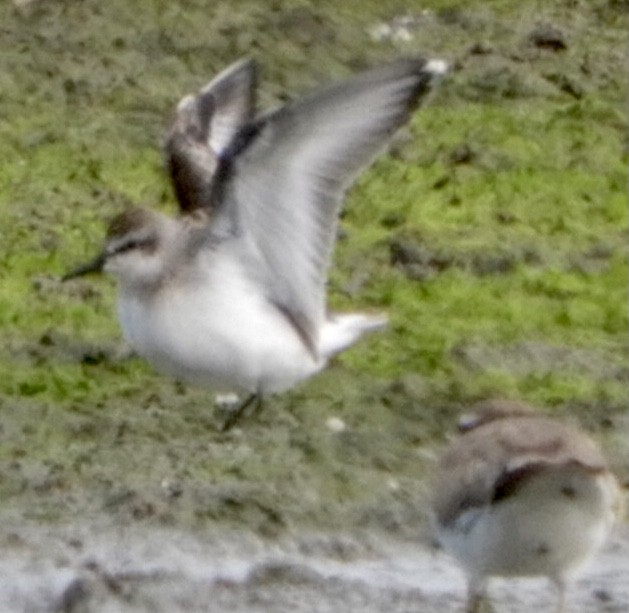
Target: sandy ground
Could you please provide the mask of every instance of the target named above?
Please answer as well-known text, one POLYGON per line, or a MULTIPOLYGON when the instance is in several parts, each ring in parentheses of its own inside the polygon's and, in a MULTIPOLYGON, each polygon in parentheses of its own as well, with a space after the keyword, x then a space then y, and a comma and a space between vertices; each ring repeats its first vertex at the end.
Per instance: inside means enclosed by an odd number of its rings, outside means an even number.
MULTIPOLYGON (((54 527, 5 521, 0 532, 0 544, 3 554, 0 564, 0 610, 7 613, 175 612, 214 611, 256 612, 260 611, 433 612, 462 611, 465 587, 463 575, 444 554, 418 542, 397 542, 380 535, 297 534, 272 541, 241 533, 200 533, 140 524, 114 525, 107 520, 54 527)), ((583 571, 569 593, 568 610, 572 613, 629 611, 629 528, 623 525, 593 562, 583 571)), ((554 611, 555 596, 544 579, 497 580, 490 585, 495 612, 554 611)))

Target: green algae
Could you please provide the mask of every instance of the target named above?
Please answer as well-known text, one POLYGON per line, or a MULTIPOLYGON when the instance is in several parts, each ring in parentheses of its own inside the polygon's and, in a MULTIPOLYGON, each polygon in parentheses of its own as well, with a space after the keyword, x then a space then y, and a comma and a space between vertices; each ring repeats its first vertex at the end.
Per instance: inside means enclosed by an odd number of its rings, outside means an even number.
POLYGON ((149 0, 136 2, 35 2, 20 12, 10 2, 0 6, 0 211, 4 220, 0 245, 0 319, 4 342, 0 350, 0 499, 3 506, 44 520, 94 510, 177 523, 231 522, 271 532, 302 523, 337 526, 362 524, 400 530, 413 523, 430 452, 463 407, 477 399, 494 395, 528 399, 553 412, 578 415, 617 454, 624 444, 613 432, 627 405, 627 213, 626 18, 617 2, 485 2, 481 3, 427 2, 420 12, 411 1, 334 3, 280 0, 242 3, 149 0), (392 325, 342 356, 327 371, 293 391, 270 400, 261 415, 228 436, 217 433, 211 394, 169 381, 126 352, 115 319, 113 285, 106 279, 60 284, 59 275, 98 250, 107 219, 131 203, 175 211, 159 147, 169 113, 182 95, 199 87, 218 70, 243 54, 255 57, 261 65, 261 105, 267 106, 375 62, 418 53, 446 57, 454 70, 393 146, 358 182, 347 198, 330 283, 333 308, 387 311, 392 325), (534 47, 528 35, 542 22, 554 23, 566 39, 563 51, 534 47), (414 16, 410 39, 374 37, 374 26, 403 14, 414 16), (330 417, 341 419, 346 429, 338 433, 326 425, 330 417))

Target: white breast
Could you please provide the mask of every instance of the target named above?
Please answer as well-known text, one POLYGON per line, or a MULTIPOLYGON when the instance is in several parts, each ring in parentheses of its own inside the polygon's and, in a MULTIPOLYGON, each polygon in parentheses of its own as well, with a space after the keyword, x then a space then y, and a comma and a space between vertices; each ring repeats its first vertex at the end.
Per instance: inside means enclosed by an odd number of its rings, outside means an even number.
POLYGON ((154 294, 119 292, 119 317, 126 338, 135 349, 158 369, 179 378, 220 391, 274 392, 287 388, 324 367, 324 362, 315 362, 293 327, 280 311, 267 301, 256 286, 248 281, 233 261, 217 256, 201 279, 192 277, 173 286, 162 288, 154 294))

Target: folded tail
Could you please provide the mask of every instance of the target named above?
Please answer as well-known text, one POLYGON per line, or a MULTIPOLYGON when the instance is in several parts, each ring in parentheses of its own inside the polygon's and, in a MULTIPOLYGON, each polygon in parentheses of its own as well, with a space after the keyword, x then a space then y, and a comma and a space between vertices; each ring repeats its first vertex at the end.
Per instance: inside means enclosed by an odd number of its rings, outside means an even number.
POLYGON ((363 334, 385 328, 388 321, 386 315, 370 315, 355 313, 348 314, 329 314, 321 332, 319 350, 321 357, 328 359, 339 353, 355 343, 363 334))

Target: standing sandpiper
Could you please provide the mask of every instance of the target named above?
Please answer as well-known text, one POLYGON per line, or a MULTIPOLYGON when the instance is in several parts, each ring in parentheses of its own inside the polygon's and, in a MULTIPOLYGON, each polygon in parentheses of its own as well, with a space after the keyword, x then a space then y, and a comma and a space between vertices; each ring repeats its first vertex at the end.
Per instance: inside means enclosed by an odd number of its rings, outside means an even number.
POLYGON ((579 429, 543 415, 525 404, 508 401, 488 401, 474 407, 472 416, 460 421, 461 436, 447 448, 441 460, 434 486, 433 509, 437 536, 444 549, 460 563, 468 575, 467 613, 480 611, 488 578, 495 576, 546 576, 556 585, 559 593, 557 613, 565 611, 566 584, 573 571, 598 551, 606 541, 621 506, 620 489, 602 454, 592 439, 579 429))

